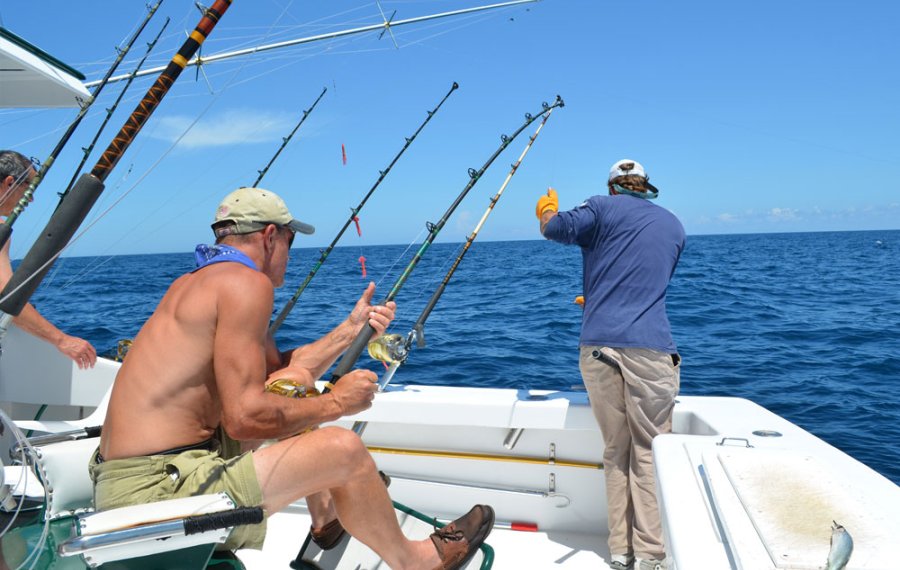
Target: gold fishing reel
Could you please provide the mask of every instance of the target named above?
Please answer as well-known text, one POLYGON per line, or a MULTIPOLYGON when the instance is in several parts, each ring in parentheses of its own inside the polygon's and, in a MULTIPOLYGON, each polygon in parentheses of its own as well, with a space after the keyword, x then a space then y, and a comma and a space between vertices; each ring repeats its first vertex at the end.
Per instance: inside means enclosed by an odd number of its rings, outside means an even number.
POLYGON ((287 397, 292 398, 297 398, 314 397, 321 394, 315 387, 309 387, 293 380, 281 378, 283 379, 277 379, 265 386, 265 391, 287 397))
POLYGON ((407 352, 403 336, 399 334, 382 334, 367 345, 369 355, 374 359, 390 364, 401 362, 405 359, 407 352))

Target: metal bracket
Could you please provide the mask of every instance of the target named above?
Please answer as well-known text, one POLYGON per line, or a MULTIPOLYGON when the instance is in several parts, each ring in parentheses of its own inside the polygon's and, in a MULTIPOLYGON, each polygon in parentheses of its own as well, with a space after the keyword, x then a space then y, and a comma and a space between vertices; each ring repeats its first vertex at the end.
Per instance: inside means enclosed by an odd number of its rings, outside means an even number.
POLYGON ((753 448, 748 439, 744 438, 727 437, 723 437, 721 441, 716 444, 718 446, 724 446, 726 441, 730 440, 738 442, 744 442, 746 448, 753 448))

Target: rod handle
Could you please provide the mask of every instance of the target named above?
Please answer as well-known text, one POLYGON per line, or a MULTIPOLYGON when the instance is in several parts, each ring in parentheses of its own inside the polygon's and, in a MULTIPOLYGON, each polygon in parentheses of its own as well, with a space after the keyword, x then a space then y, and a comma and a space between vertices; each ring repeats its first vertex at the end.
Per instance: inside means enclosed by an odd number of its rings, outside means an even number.
MULTIPOLYGON (((340 378, 351 370, 367 345, 372 336, 376 331, 368 322, 366 324, 345 352, 336 366, 330 378, 330 383, 335 384, 340 378)), ((331 390, 326 386, 322 393, 327 393, 331 390)))

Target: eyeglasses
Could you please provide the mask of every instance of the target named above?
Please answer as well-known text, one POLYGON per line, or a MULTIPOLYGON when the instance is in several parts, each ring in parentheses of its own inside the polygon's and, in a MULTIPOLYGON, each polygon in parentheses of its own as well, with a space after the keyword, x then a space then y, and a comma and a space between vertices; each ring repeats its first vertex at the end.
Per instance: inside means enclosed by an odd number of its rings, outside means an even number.
POLYGON ((286 226, 278 226, 279 228, 280 229, 287 232, 289 237, 288 242, 288 248, 290 249, 294 241, 295 237, 295 232, 290 228, 286 226))

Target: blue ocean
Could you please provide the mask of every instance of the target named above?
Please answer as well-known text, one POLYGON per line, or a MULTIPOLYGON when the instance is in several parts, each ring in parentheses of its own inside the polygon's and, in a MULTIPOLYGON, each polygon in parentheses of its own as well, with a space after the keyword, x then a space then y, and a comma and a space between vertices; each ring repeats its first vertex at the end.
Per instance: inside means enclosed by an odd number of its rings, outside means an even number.
MULTIPOLYGON (((668 293, 668 310, 676 342, 683 359, 682 394, 737 396, 751 399, 814 433, 900 484, 900 231, 869 231, 743 235, 691 236, 668 293)), ((580 388, 577 354, 581 309, 572 301, 581 291, 581 258, 579 249, 542 241, 474 242, 425 325, 426 347, 414 349, 406 365, 394 376, 397 383, 556 389, 580 388)), ((193 267, 192 252, 169 254, 61 259, 32 299, 39 310, 66 332, 89 339, 101 353, 112 351, 119 339, 133 338, 172 280, 193 267)), ((378 284, 376 299, 385 296, 420 245, 335 248, 275 337, 283 350, 326 333, 346 316, 370 279, 378 284), (362 276, 360 257, 364 258, 367 276, 362 276)), ((462 248, 462 244, 435 244, 428 250, 396 298, 399 309, 392 331, 406 335, 462 248)), ((280 310, 319 259, 320 250, 295 248, 285 285, 276 293, 276 311, 280 310)), ((363 355, 358 365, 381 371, 383 365, 363 355)))

